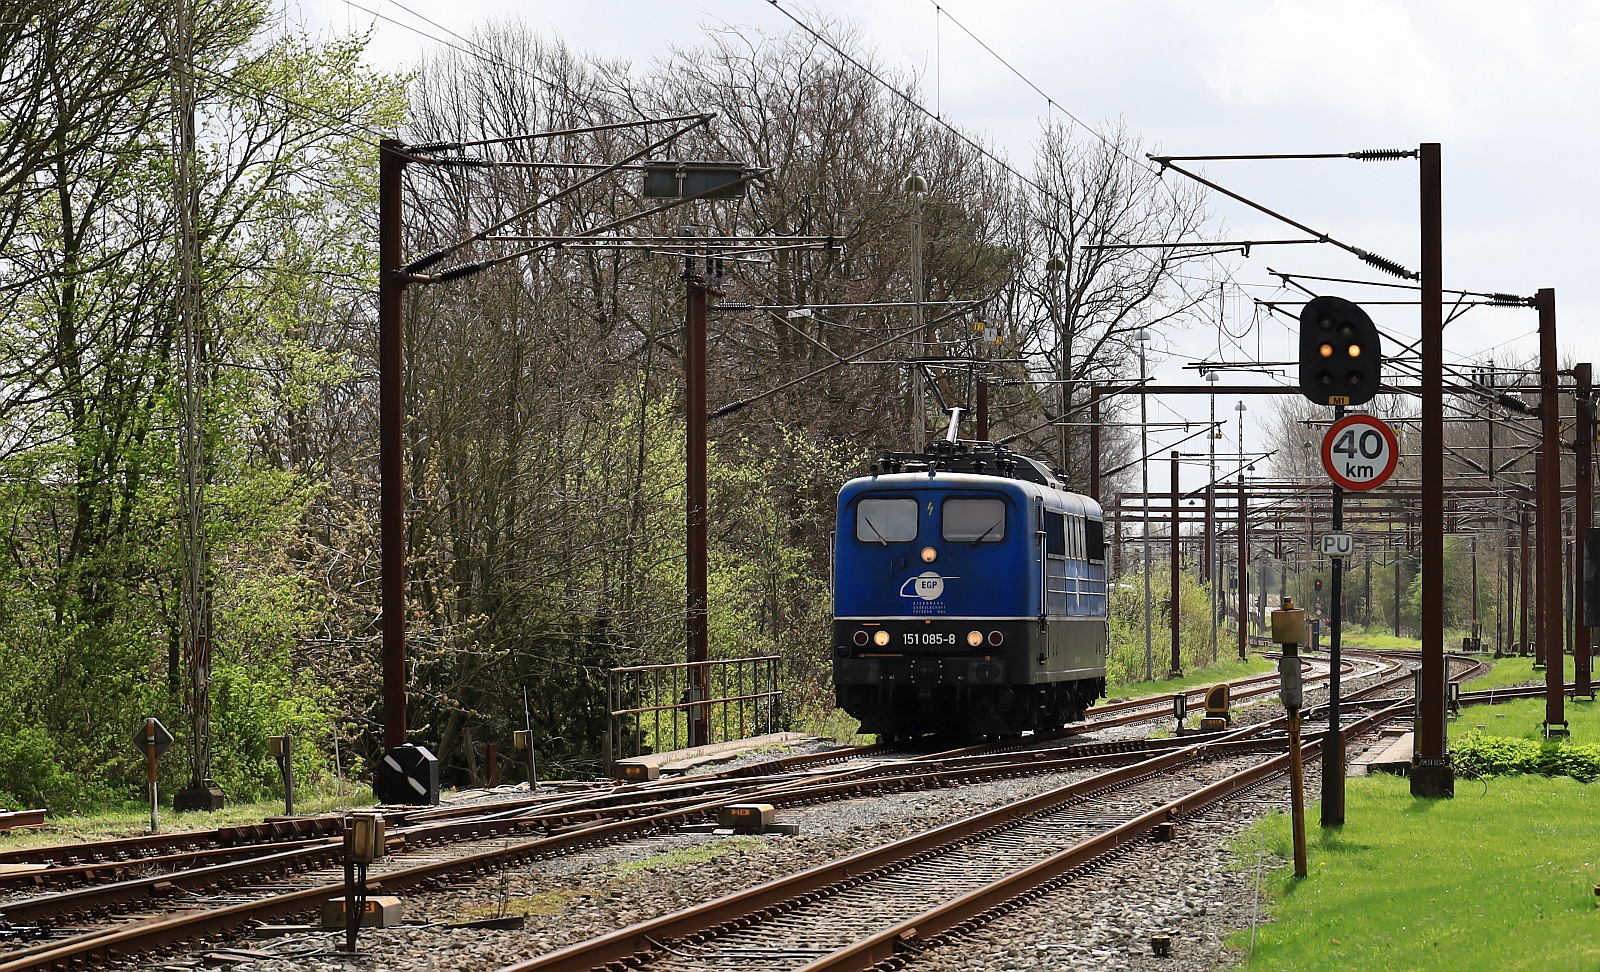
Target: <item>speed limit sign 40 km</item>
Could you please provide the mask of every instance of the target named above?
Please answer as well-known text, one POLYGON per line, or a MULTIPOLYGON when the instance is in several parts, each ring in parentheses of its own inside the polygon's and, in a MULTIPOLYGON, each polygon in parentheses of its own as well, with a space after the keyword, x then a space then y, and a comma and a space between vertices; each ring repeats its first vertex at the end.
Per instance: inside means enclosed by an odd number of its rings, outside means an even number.
POLYGON ((1373 489, 1384 483, 1394 471, 1399 455, 1398 439, 1392 429, 1380 419, 1367 415, 1351 415, 1333 424, 1323 440, 1321 453, 1324 468, 1335 483, 1343 488, 1356 491, 1373 489))

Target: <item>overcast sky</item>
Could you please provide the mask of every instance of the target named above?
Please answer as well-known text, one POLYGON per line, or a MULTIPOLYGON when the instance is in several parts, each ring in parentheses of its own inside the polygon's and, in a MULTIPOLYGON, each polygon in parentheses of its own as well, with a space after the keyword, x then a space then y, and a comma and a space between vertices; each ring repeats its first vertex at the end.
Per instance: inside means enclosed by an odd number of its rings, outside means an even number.
MULTIPOLYGON (((1150 146, 1170 155, 1321 152, 1443 144, 1445 287, 1525 295, 1556 288, 1562 356, 1593 362, 1600 353, 1600 275, 1592 255, 1599 199, 1593 167, 1600 134, 1600 0, 1451 0, 1442 3, 1376 0, 943 0, 871 0, 800 4, 778 0, 470 0, 277 0, 283 13, 314 30, 376 29, 369 61, 396 69, 475 24, 517 18, 582 50, 630 60, 641 69, 674 47, 699 44, 707 26, 750 26, 778 33, 792 27, 785 10, 818 24, 822 15, 852 19, 885 61, 920 72, 926 104, 956 126, 987 134, 1024 171, 1041 118, 1065 111, 1095 127, 1119 119, 1150 146)), ((1417 163, 1334 161, 1208 163, 1206 175, 1321 232, 1416 269, 1419 265, 1417 163)), ((1327 246, 1258 248, 1234 263, 1226 323, 1237 343, 1203 331, 1160 335, 1159 381, 1194 381, 1177 367, 1198 357, 1293 359, 1292 325, 1254 313, 1250 298, 1285 296, 1268 270, 1394 281, 1327 246)), ((1446 330, 1446 362, 1536 351, 1536 316, 1532 310, 1477 309, 1446 330)), ((1302 235, 1223 197, 1210 204, 1231 239, 1285 239, 1302 235)), ((1370 307, 1381 328, 1410 342, 1418 333, 1416 307, 1370 307)), ((1397 293, 1315 283, 1350 299, 1395 299, 1397 293)), ((1152 408, 1152 421, 1184 409, 1203 419, 1204 404, 1175 401, 1152 408)), ((1218 413, 1232 420, 1234 399, 1219 399, 1218 413)), ((1236 375, 1221 383, 1255 383, 1261 376, 1236 375)))

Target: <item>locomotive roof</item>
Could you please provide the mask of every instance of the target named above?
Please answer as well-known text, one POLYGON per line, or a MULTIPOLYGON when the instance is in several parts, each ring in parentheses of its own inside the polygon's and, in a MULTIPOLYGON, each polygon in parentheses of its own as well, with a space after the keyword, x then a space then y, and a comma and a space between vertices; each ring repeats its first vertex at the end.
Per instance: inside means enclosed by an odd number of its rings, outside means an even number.
POLYGON ((1070 490, 1065 475, 1056 467, 1036 458, 1013 452, 1000 444, 986 441, 970 442, 935 440, 922 452, 886 452, 871 465, 872 474, 929 471, 964 472, 999 476, 1037 484, 1059 490, 1070 490))
POLYGON ((1048 499, 1051 506, 1082 515, 1101 516, 1102 508, 1094 498, 1072 492, 1067 488, 1064 477, 1057 476, 1054 468, 1036 459, 1015 453, 990 443, 979 443, 976 449, 964 443, 935 442, 925 453, 886 453, 871 465, 871 475, 851 480, 841 491, 841 501, 853 493, 876 487, 918 488, 936 485, 970 488, 999 488, 1048 499))

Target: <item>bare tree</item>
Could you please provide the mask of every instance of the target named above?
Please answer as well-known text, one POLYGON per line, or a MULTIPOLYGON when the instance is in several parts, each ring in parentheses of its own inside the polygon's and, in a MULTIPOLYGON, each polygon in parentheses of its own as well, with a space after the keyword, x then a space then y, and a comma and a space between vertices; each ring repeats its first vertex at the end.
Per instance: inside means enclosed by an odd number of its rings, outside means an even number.
POLYGON ((1031 359, 1027 372, 1032 394, 1012 426, 1041 453, 1055 457, 1075 483, 1084 481, 1087 441, 1071 425, 1088 421, 1084 409, 1090 385, 1128 377, 1138 356, 1133 337, 1143 328, 1167 330, 1185 327, 1202 300, 1204 291, 1188 286, 1178 273, 1196 257, 1185 245, 1199 241, 1207 218, 1201 194, 1189 186, 1169 186, 1142 157, 1142 142, 1119 124, 1103 135, 1085 134, 1066 124, 1051 124, 1038 141, 1033 178, 1024 191, 1021 210, 1011 232, 1021 257, 1012 307, 1019 349, 1031 359), (1042 434, 1035 415, 1058 426, 1055 435, 1042 434))

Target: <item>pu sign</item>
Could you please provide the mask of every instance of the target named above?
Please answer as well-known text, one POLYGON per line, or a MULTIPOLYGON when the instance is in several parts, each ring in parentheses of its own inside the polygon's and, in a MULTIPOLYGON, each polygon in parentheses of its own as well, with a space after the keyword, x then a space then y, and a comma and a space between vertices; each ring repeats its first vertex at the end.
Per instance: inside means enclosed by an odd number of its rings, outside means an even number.
POLYGON ((1399 455, 1398 439, 1392 429, 1381 420, 1371 416, 1358 414, 1345 417, 1332 425, 1323 440, 1321 454, 1324 468, 1335 483, 1345 489, 1359 491, 1372 489, 1384 483, 1394 471, 1399 455))
POLYGON ((1353 552, 1354 542, 1351 534, 1342 532, 1329 532, 1321 535, 1318 539, 1318 546, 1319 552, 1326 556, 1342 558, 1350 556, 1353 552))

